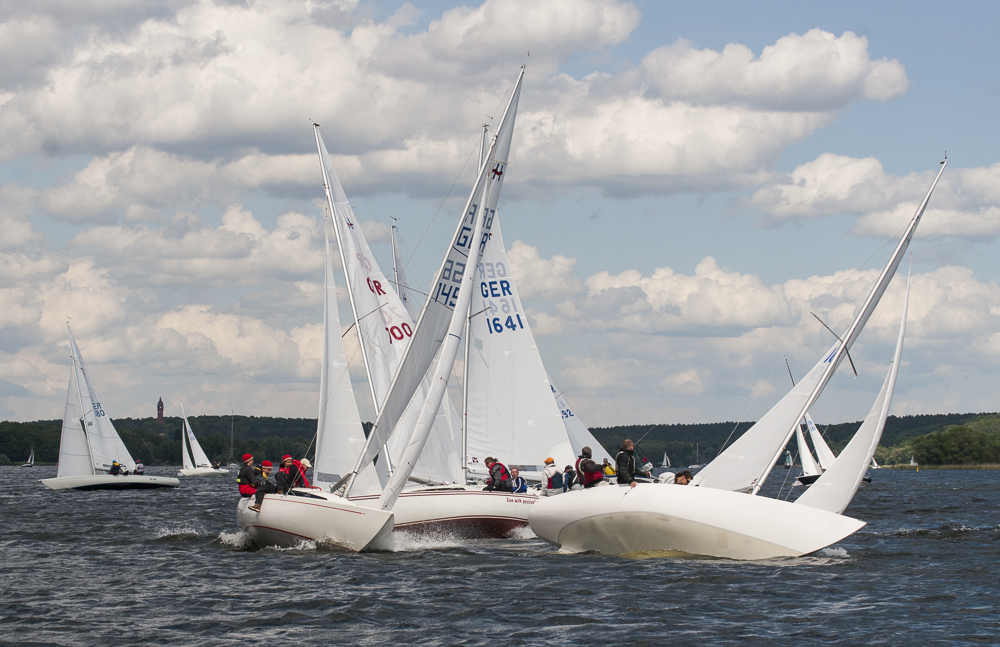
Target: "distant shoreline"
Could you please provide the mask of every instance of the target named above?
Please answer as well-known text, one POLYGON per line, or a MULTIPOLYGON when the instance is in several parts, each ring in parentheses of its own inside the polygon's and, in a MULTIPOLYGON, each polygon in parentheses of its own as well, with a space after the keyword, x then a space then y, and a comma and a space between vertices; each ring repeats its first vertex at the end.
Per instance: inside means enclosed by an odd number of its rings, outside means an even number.
POLYGON ((926 470, 1000 470, 1000 464, 965 464, 943 465, 920 465, 916 466, 905 464, 899 465, 884 465, 880 467, 883 469, 909 470, 925 469, 926 470))

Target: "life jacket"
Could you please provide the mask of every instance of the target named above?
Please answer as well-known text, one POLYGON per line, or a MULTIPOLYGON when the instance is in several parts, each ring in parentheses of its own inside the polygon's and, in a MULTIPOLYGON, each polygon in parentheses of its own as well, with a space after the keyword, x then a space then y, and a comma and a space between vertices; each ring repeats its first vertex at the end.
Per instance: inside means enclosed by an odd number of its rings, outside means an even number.
POLYGON ((298 470, 298 474, 295 482, 292 486, 297 487, 301 487, 310 488, 311 486, 305 475, 306 469, 304 468, 299 460, 293 460, 293 464, 298 470))
POLYGON ((548 489, 562 489, 563 485, 563 473, 557 470, 553 474, 548 480, 548 489))
MULTIPOLYGON (((500 470, 500 483, 493 483, 493 486, 496 487, 501 486, 505 482, 509 482, 511 478, 510 474, 505 465, 496 461, 493 467, 499 466, 500 470)), ((493 468, 490 469, 491 475, 493 471, 493 468)))
MULTIPOLYGON (((586 487, 590 484, 599 481, 603 479, 603 471, 598 467, 597 471, 593 472, 587 472, 582 469, 581 464, 584 460, 592 460, 581 457, 576 460, 576 468, 579 480, 584 487, 586 487)), ((594 465, 597 467, 595 462, 594 465)))

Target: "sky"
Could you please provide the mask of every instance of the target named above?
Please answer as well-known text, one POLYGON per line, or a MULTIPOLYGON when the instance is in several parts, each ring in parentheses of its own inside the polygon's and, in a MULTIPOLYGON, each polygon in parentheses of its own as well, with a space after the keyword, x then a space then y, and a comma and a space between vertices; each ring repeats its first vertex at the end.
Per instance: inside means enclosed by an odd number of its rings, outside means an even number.
MULTIPOLYGON (((987 2, 932 3, 630 2, 615 0, 488 0, 482 3, 357 1, 44 0, 28 3, 0 0, 0 408, 0 420, 60 419, 69 375, 68 320, 106 410, 113 417, 150 417, 162 396, 167 414, 222 415, 316 417, 322 340, 323 190, 311 124, 320 122, 351 203, 385 271, 392 267, 386 227, 396 218, 412 286, 426 291, 470 190, 481 125, 492 122, 521 64, 526 72, 499 212, 510 259, 546 368, 588 426, 755 420, 815 363, 834 340, 812 313, 838 332, 847 328, 947 153, 949 163, 912 243, 912 286, 903 359, 891 412, 898 415, 999 410, 1000 320, 1000 131, 995 126, 1000 100, 1000 5, 987 2)), ((888 369, 899 325, 906 276, 897 276, 852 352, 858 376, 845 363, 812 412, 819 422, 857 421, 866 415, 888 369)), ((345 336, 362 417, 374 417, 355 338, 345 336)), ((345 290, 341 289, 341 320, 351 321, 345 290)))

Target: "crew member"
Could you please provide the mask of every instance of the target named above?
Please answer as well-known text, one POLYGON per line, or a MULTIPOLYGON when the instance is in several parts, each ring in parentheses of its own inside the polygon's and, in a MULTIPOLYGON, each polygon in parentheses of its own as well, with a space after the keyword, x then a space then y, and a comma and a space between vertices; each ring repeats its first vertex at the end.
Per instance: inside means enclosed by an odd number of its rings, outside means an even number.
POLYGON ((266 494, 271 493, 278 493, 277 485, 269 479, 273 466, 270 461, 264 460, 261 465, 261 479, 255 493, 255 504, 247 508, 256 512, 260 511, 262 502, 266 494))
POLYGON ((237 483, 238 483, 240 495, 247 498, 255 494, 257 488, 258 480, 253 465, 253 456, 249 453, 245 453, 242 458, 242 464, 238 474, 237 483))
POLYGON ((523 477, 519 476, 519 469, 515 467, 511 468, 512 484, 512 493, 527 493, 527 482, 523 477))
POLYGON ((496 491, 511 492, 510 473, 506 467, 495 459, 491 457, 486 457, 485 464, 489 470, 491 481, 484 489, 486 491, 496 491))
POLYGON ((675 484, 680 485, 688 485, 693 478, 692 474, 689 470, 685 470, 681 472, 676 474, 675 479, 675 484))
POLYGON ((112 464, 108 472, 111 475, 117 476, 121 474, 122 467, 117 460, 113 460, 112 464))
POLYGON ((141 459, 137 458, 135 468, 134 475, 144 475, 144 465, 141 459))
POLYGON ((563 492, 563 484, 562 473, 558 470, 552 457, 549 457, 544 460, 545 465, 542 475, 542 481, 543 487, 541 492, 542 496, 554 496, 563 492))
POLYGON ((610 464, 607 458, 604 458, 602 467, 603 473, 607 476, 615 476, 616 474, 614 467, 610 464))
POLYGON ((282 493, 286 493, 293 488, 299 487, 312 488, 305 475, 306 469, 312 466, 306 458, 301 461, 293 459, 290 455, 287 454, 282 457, 282 461, 276 479, 277 487, 282 493))
MULTIPOLYGON (((627 484, 634 488, 636 484, 635 478, 636 470, 636 463, 634 455, 634 446, 631 440, 625 439, 616 458, 617 483, 622 484, 627 484)), ((646 473, 647 477, 650 474, 646 473)))
POLYGON ((576 469, 578 482, 585 488, 591 488, 603 482, 603 469, 592 460, 592 450, 588 445, 582 448, 581 453, 576 462, 576 469))

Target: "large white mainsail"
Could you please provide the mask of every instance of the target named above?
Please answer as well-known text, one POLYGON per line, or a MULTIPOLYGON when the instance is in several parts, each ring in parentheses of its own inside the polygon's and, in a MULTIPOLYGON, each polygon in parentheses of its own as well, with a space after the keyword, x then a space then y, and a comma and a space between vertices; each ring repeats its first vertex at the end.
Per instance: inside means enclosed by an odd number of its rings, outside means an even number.
POLYGON ((182 470, 193 470, 196 465, 192 462, 188 448, 187 439, 188 437, 186 423, 186 416, 182 416, 182 427, 181 434, 182 448, 181 446, 182 454, 182 470))
POLYGON ((805 505, 840 514, 846 509, 860 485, 872 461, 881 437, 889 410, 898 372, 906 327, 910 282, 908 277, 897 344, 889 371, 876 401, 857 432, 832 465, 796 502, 805 505))
MULTIPOLYGON (((493 220, 508 159, 518 99, 524 72, 523 66, 519 73, 493 142, 487 164, 483 165, 466 205, 446 256, 434 279, 433 286, 423 308, 406 353, 397 371, 364 451, 356 464, 355 471, 371 462, 388 440, 429 370, 434 374, 431 365, 451 331, 453 315, 463 302, 468 305, 471 294, 462 294, 461 288, 470 282, 462 280, 466 277, 466 266, 478 260, 493 220)), ((418 434, 414 433, 407 449, 413 446, 418 434)), ((389 488, 399 480, 394 472, 389 488)), ((438 390, 439 384, 433 383, 432 391, 438 390)), ((467 312, 459 312, 460 317, 468 317, 467 312)), ((461 327, 454 338, 460 340, 461 327)))
POLYGON ((542 472, 544 458, 552 456, 560 467, 574 462, 577 455, 569 439, 525 312, 518 295, 512 271, 509 265, 497 215, 493 221, 489 239, 475 273, 469 332, 466 433, 468 470, 472 474, 485 475, 484 458, 495 455, 502 462, 529 472, 542 472))
MULTIPOLYGON (((415 327, 415 320, 377 263, 350 205, 338 176, 332 165, 318 125, 314 125, 316 139, 327 196, 362 350, 362 354, 377 415, 388 392, 392 379, 404 356, 415 327)), ((447 408, 436 422, 427 446, 414 469, 413 476, 435 482, 453 482, 461 480, 460 449, 461 438, 452 427, 447 408)), ((388 445, 390 459, 396 460, 408 438, 394 438, 388 445)), ((417 411, 413 410, 402 424, 410 427, 414 424, 417 411)), ((428 386, 426 379, 421 388, 425 393, 428 386)))
POLYGON ((57 470, 57 478, 82 476, 95 474, 95 468, 91 456, 88 439, 83 427, 82 402, 75 356, 73 354, 73 365, 70 373, 62 427, 57 470))
POLYGON ((756 494, 788 442, 796 427, 819 396, 867 322, 892 278, 923 214, 933 191, 947 164, 944 160, 941 168, 852 324, 842 338, 788 394, 743 435, 721 453, 695 476, 693 484, 712 488, 749 491, 756 494))
MULTIPOLYGON (((321 378, 314 472, 314 481, 320 488, 336 483, 353 468, 356 453, 364 446, 365 436, 350 377, 342 336, 330 246, 330 221, 324 218, 325 247, 324 324, 323 354, 321 360, 321 378)), ((356 482, 359 494, 380 492, 384 484, 380 482, 374 466, 369 466, 359 476, 356 482)))

